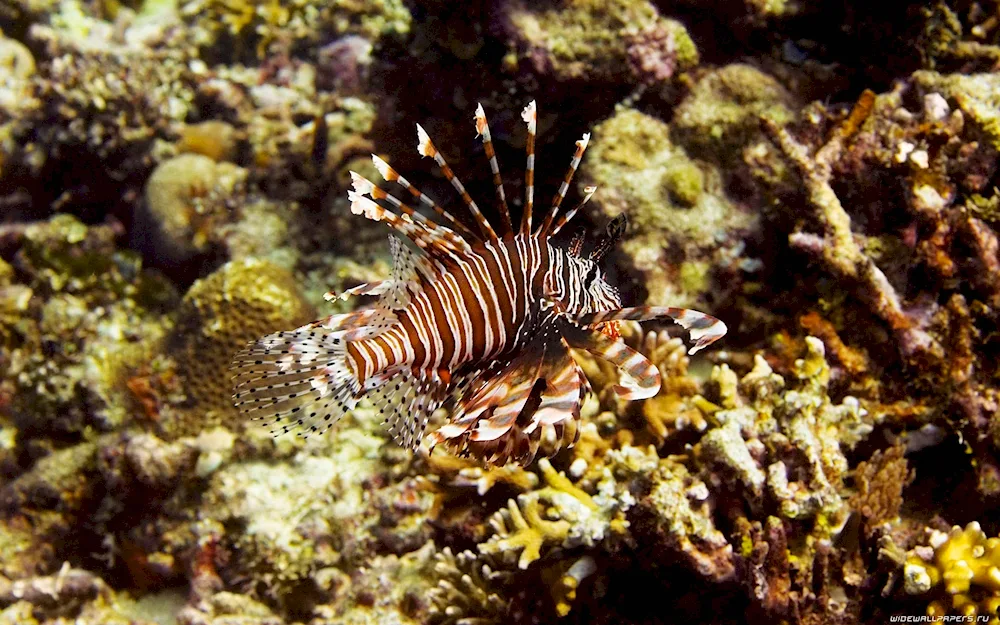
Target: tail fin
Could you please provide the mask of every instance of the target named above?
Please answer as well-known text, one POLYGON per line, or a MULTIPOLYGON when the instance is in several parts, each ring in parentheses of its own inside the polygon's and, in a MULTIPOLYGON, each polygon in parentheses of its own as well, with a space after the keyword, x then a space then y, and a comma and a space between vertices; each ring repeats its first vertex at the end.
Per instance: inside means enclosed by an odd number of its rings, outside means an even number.
POLYGON ((263 422, 275 436, 291 432, 303 437, 325 432, 347 411, 355 407, 360 389, 347 358, 345 328, 338 326, 333 330, 323 322, 315 322, 294 330, 275 333, 252 342, 235 356, 233 363, 234 403, 241 412, 252 420, 263 422))

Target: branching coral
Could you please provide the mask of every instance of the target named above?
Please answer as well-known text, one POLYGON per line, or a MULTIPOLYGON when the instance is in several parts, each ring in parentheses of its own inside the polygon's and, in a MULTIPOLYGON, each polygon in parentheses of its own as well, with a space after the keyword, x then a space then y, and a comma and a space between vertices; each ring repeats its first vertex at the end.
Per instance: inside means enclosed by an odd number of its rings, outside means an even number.
POLYGON ((507 484, 524 492, 537 486, 538 480, 537 476, 518 465, 512 464, 497 466, 482 467, 470 459, 449 455, 442 450, 429 456, 427 462, 433 472, 447 479, 446 485, 461 487, 473 487, 480 496, 484 495, 498 484, 507 484))
POLYGON ((915 595, 925 595, 941 587, 950 597, 949 604, 935 599, 928 605, 927 612, 929 616, 941 616, 951 612, 968 616, 987 615, 994 617, 989 623, 995 622, 1000 608, 1000 537, 988 538, 977 522, 971 522, 964 529, 956 526, 948 533, 932 531, 929 538, 929 547, 917 547, 908 554, 904 568, 904 588, 907 593, 915 595))
MULTIPOLYGON (((805 198, 817 219, 818 233, 799 219, 785 218, 795 229, 788 238, 789 246, 806 253, 848 290, 849 299, 833 307, 841 320, 873 317, 882 322, 876 327, 861 325, 846 328, 845 343, 868 342, 866 347, 900 359, 908 372, 905 380, 886 378, 869 385, 869 394, 878 395, 885 384, 910 396, 909 406, 924 405, 923 415, 945 414, 973 446, 979 491, 990 498, 1000 493, 995 448, 989 444, 989 423, 998 403, 994 367, 981 365, 994 360, 993 350, 982 329, 996 325, 998 288, 990 272, 997 268, 998 232, 976 210, 991 203, 984 195, 997 166, 995 119, 990 112, 990 79, 918 72, 909 83, 888 94, 864 93, 849 115, 834 117, 819 107, 799 134, 814 144, 822 125, 833 126, 821 146, 810 150, 787 130, 765 120, 762 125, 805 184, 805 198), (880 192, 887 188, 899 189, 898 194, 880 192)), ((800 193, 781 191, 782 182, 770 185, 782 203, 803 201, 800 193)))
MULTIPOLYGON (((833 404, 828 395, 829 367, 825 360, 823 343, 813 337, 807 337, 807 355, 795 363, 798 388, 784 391, 785 382, 758 355, 754 369, 739 382, 743 395, 749 398, 748 404, 715 412, 711 418, 720 425, 709 430, 696 447, 697 453, 721 475, 732 475, 741 484, 749 500, 761 503, 763 495, 779 506, 783 516, 798 519, 819 517, 821 534, 833 531, 846 519, 847 509, 843 494, 843 482, 848 466, 842 446, 851 448, 871 432, 874 421, 853 397, 846 397, 840 405, 833 404)), ((740 402, 736 394, 735 375, 720 368, 722 403, 732 405, 740 402)))
POLYGON ((764 118, 762 126, 796 168, 803 179, 810 202, 823 231, 822 235, 798 231, 789 236, 790 245, 821 260, 836 275, 853 283, 870 304, 874 313, 896 332, 901 349, 908 355, 916 355, 922 352, 941 350, 933 338, 912 318, 904 311, 902 299, 883 272, 865 252, 851 229, 851 219, 831 186, 832 164, 841 155, 846 137, 844 131, 838 132, 813 156, 785 130, 770 120, 764 118))
POLYGON ((510 607, 510 599, 498 592, 510 577, 509 572, 494 569, 488 558, 465 551, 455 555, 449 547, 435 554, 434 572, 440 578, 436 587, 429 592, 430 606, 429 613, 431 622, 442 625, 490 625, 504 623, 510 607))
POLYGON ((547 485, 519 496, 517 502, 511 500, 506 508, 497 513, 490 522, 497 534, 478 547, 482 554, 504 554, 520 552, 518 567, 524 569, 541 557, 543 547, 572 547, 580 545, 593 546, 616 534, 623 535, 627 526, 623 514, 633 502, 627 498, 615 497, 613 480, 609 475, 607 480, 598 486, 598 495, 592 496, 575 485, 563 474, 556 471, 547 460, 541 460, 538 464, 547 485))

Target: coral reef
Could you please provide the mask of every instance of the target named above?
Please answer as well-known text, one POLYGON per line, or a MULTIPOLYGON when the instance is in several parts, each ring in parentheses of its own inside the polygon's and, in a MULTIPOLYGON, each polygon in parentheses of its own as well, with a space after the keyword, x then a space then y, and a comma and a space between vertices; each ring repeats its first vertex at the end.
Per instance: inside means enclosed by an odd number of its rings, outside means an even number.
POLYGON ((927 545, 916 547, 909 554, 905 565, 904 580, 905 591, 912 595, 928 595, 941 588, 950 598, 946 601, 935 599, 927 605, 927 615, 933 617, 955 614, 973 617, 979 616, 992 617, 991 623, 997 619, 1000 606, 1000 538, 988 538, 977 522, 972 522, 963 529, 955 525, 950 532, 935 531, 930 533, 927 545))
POLYGON ((150 176, 145 189, 145 208, 149 218, 143 231, 155 241, 152 250, 165 261, 177 263, 189 260, 197 255, 207 253, 217 242, 212 239, 219 235, 221 227, 229 221, 238 186, 246 180, 246 171, 229 163, 219 162, 199 154, 182 154, 159 164, 150 176))
POLYGON ((188 0, 180 5, 180 14, 191 27, 191 37, 201 47, 208 49, 207 54, 221 55, 232 60, 250 57, 264 57, 273 45, 284 47, 297 47, 333 37, 350 33, 362 35, 374 41, 386 36, 398 36, 406 34, 410 28, 411 16, 405 5, 397 0, 376 0, 361 2, 338 1, 333 3, 311 2, 303 0, 287 3, 252 0, 227 1, 217 0, 188 0))
POLYGON ((655 6, 647 2, 628 0, 616 0, 612 2, 568 2, 556 7, 531 5, 523 2, 505 2, 501 11, 505 29, 537 72, 553 75, 560 80, 587 79, 615 82, 659 82, 671 78, 675 72, 688 70, 699 63, 698 50, 681 22, 660 16, 655 6))
POLYGON ((724 191, 721 174, 715 166, 692 159, 683 147, 671 141, 671 126, 636 110, 624 109, 595 127, 595 139, 590 149, 590 158, 580 170, 583 183, 597 186, 602 191, 592 200, 609 219, 626 212, 631 227, 620 245, 649 294, 647 302, 654 305, 706 306, 710 293, 718 293, 719 287, 712 275, 713 267, 724 268, 743 246, 742 238, 753 228, 754 218, 735 204, 724 191))
POLYGON ((8 0, 0 12, 0 625, 189 625, 713 623, 853 624, 950 617, 998 623, 1000 568, 1000 192, 1000 23, 995 2, 942 2, 929 6, 750 0, 732 3, 566 0, 451 3, 441 0, 150 0, 8 0), (350 215, 350 170, 379 180, 369 155, 380 153, 443 206, 456 207, 453 187, 413 150, 413 123, 424 123, 485 213, 493 217, 494 184, 469 117, 477 102, 485 106, 512 213, 522 209, 524 138, 520 109, 538 100, 536 209, 563 181, 565 162, 552 145, 591 129, 590 146, 563 206, 599 187, 568 229, 586 233, 625 213, 630 225, 603 267, 628 304, 690 306, 720 316, 731 330, 719 348, 690 358, 676 329, 626 323, 612 329, 657 366, 661 392, 640 402, 618 397, 619 370, 585 353, 573 354, 590 381, 576 444, 530 466, 485 467, 441 450, 401 451, 364 402, 324 438, 277 437, 237 418, 230 404, 228 362, 247 340, 368 303, 363 299, 326 303, 322 294, 390 276, 383 228, 350 215))
POLYGON ((117 248, 115 228, 108 226, 87 226, 68 215, 60 215, 26 227, 10 239, 12 279, 2 290, 4 323, 0 330, 2 343, 0 384, 12 397, 6 409, 23 436, 50 435, 55 432, 80 434, 87 428, 109 429, 121 425, 127 418, 125 377, 129 368, 150 358, 156 341, 166 330, 165 311, 177 298, 170 285, 157 276, 143 271, 139 257, 117 248))
POLYGON ((700 158, 728 165, 740 159, 743 148, 753 143, 760 134, 759 119, 763 117, 779 125, 783 125, 792 119, 796 104, 794 96, 776 79, 747 64, 731 64, 706 73, 698 78, 690 92, 677 107, 671 126, 671 134, 675 141, 690 153, 697 154, 700 158))

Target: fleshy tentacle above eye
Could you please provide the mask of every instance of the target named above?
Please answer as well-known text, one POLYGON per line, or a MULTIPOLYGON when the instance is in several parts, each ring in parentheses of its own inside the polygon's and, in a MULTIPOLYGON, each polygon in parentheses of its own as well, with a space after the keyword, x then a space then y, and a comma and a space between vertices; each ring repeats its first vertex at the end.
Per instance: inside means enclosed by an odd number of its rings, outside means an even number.
POLYGON ((588 328, 592 328, 602 323, 614 321, 647 321, 662 318, 668 318, 682 326, 688 331, 693 344, 689 350, 689 354, 693 354, 708 346, 725 335, 727 331, 725 323, 713 316, 690 309, 671 307, 641 306, 579 315, 575 320, 577 324, 588 328))

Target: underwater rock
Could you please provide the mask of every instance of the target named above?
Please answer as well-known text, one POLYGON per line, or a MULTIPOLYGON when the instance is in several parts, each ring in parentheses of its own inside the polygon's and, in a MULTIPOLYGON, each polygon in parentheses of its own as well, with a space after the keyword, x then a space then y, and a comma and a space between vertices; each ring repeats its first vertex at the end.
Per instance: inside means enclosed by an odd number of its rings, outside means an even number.
POLYGON ((365 0, 358 2, 324 2, 313 0, 299 0, 277 4, 261 0, 239 0, 235 2, 219 0, 187 0, 180 4, 180 14, 189 27, 193 40, 209 55, 232 62, 266 57, 272 45, 295 48, 312 45, 322 40, 349 33, 362 35, 374 42, 384 37, 398 37, 408 33, 412 18, 404 3, 399 0, 365 0))
POLYGON ((713 269, 739 255, 743 238, 754 228, 755 218, 728 198, 723 189, 721 173, 715 166, 692 159, 683 147, 671 141, 669 125, 633 109, 623 109, 594 128, 594 139, 580 173, 581 185, 597 185, 599 190, 592 200, 608 219, 627 213, 630 225, 620 245, 648 291, 647 304, 703 308, 718 290, 712 275, 713 269))
POLYGON ((91 510, 100 494, 97 466, 97 445, 93 443, 82 443, 54 452, 39 460, 28 471, 0 487, 0 545, 5 556, 0 560, 0 580, 6 578, 17 579, 52 573, 70 545, 66 540, 74 534, 81 518, 91 510))
POLYGON ((358 35, 347 35, 324 46, 319 50, 316 65, 317 89, 330 90, 347 94, 360 93, 368 82, 371 63, 373 46, 370 40, 358 35))
POLYGON ((177 615, 177 625, 285 625, 286 621, 273 613, 266 605, 246 595, 229 592, 220 592, 200 600, 194 605, 183 608, 177 615))
POLYGON ((615 0, 611 2, 588 1, 538 6, 517 0, 509 0, 501 4, 502 24, 507 33, 517 44, 537 72, 552 75, 560 80, 585 79, 621 83, 656 82, 666 80, 678 72, 690 69, 699 63, 698 51, 684 26, 679 22, 660 16, 656 7, 645 0, 615 0))
POLYGON ((739 165, 743 149, 761 138, 759 119, 763 116, 782 126, 791 121, 798 106, 796 100, 776 79, 749 65, 731 64, 708 72, 698 78, 690 92, 675 109, 671 125, 671 137, 694 157, 727 166, 739 165))
POLYGON ((633 535, 642 545, 657 554, 653 560, 668 560, 677 553, 696 574, 716 582, 730 579, 735 573, 732 547, 722 533, 716 528, 709 499, 709 491, 705 483, 695 476, 690 475, 686 468, 679 463, 664 459, 650 477, 652 485, 648 493, 638 501, 628 516, 633 535))

